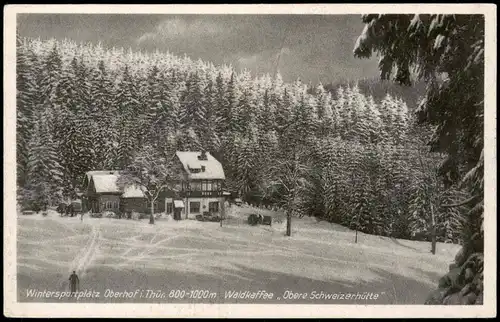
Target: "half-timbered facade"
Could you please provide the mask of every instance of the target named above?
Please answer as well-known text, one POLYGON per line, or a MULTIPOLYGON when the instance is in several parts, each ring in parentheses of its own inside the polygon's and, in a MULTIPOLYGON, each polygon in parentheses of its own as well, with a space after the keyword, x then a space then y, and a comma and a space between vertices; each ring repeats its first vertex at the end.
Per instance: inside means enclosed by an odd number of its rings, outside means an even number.
MULTIPOLYGON (((182 210, 183 217, 188 218, 195 218, 195 216, 204 212, 209 212, 216 213, 220 212, 223 201, 224 203, 223 188, 225 177, 221 163, 217 160, 208 152, 176 152, 177 158, 181 164, 183 169, 183 177, 180 196, 182 199, 184 206, 182 210)), ((167 208, 169 203, 173 202, 173 198, 166 198, 167 208)))

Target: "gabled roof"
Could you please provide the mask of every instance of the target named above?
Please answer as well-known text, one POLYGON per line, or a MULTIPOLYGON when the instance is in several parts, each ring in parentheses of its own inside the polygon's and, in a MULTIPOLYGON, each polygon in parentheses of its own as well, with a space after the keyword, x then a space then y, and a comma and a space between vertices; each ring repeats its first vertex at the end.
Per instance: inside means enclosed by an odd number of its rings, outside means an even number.
POLYGON ((93 180, 96 193, 119 193, 122 191, 118 187, 117 182, 119 174, 117 173, 112 174, 108 173, 95 173, 90 175, 93 180))
POLYGON ((224 171, 221 163, 217 160, 208 152, 206 152, 206 160, 200 160, 198 158, 201 154, 201 152, 183 151, 177 151, 176 154, 178 158, 182 164, 184 169, 187 173, 189 179, 225 179, 224 171), (194 172, 194 169, 199 169, 198 172, 194 172))
POLYGON ((90 182, 91 177, 95 175, 102 175, 111 174, 115 175, 119 174, 119 170, 97 170, 95 171, 88 171, 85 178, 88 184, 88 182, 90 182))
POLYGON ((119 171, 91 171, 87 173, 87 176, 93 180, 96 193, 114 193, 121 194, 122 197, 127 198, 144 198, 145 196, 141 189, 135 186, 128 186, 121 190, 118 186, 117 182, 120 175, 119 171))
POLYGON ((119 174, 120 170, 97 170, 95 171, 89 171, 86 173, 87 177, 89 177, 93 175, 106 174, 119 174))

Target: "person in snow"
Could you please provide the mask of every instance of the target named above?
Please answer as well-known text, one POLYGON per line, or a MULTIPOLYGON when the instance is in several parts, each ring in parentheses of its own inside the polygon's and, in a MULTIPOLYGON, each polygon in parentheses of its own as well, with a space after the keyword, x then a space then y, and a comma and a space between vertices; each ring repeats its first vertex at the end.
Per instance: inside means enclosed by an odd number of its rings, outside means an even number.
POLYGON ((78 288, 79 288, 79 279, 75 271, 72 271, 74 272, 70 275, 69 280, 70 282, 71 296, 74 296, 74 293, 76 293, 78 288))
POLYGON ((65 213, 65 205, 62 203, 60 203, 57 208, 56 210, 62 217, 65 213))

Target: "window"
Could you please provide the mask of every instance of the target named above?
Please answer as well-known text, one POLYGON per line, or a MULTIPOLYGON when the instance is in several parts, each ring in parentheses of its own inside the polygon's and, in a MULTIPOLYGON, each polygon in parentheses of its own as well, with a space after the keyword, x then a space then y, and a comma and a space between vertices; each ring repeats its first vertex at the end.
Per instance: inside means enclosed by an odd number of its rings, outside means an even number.
POLYGON ((205 181, 202 181, 202 191, 212 191, 213 185, 212 186, 212 181, 207 180, 203 180, 205 181))
POLYGON ((197 181, 193 181, 195 182, 191 182, 191 191, 201 191, 201 182, 197 181))
POLYGON ((119 207, 119 202, 118 201, 114 201, 113 203, 113 207, 114 209, 118 209, 119 207))
POLYGON ((199 213, 200 211, 200 202, 190 202, 190 213, 199 213))
POLYGON ((167 203, 167 207, 166 207, 167 209, 166 210, 167 214, 171 214, 173 211, 173 206, 172 208, 173 204, 171 203, 167 203))
POLYGON ((189 171, 192 173, 200 173, 202 170, 202 168, 189 168, 189 171))
POLYGON ((105 209, 113 209, 113 202, 110 201, 106 201, 105 205, 105 209))
POLYGON ((213 213, 215 212, 219 212, 219 202, 215 201, 217 202, 209 202, 209 212, 213 213))

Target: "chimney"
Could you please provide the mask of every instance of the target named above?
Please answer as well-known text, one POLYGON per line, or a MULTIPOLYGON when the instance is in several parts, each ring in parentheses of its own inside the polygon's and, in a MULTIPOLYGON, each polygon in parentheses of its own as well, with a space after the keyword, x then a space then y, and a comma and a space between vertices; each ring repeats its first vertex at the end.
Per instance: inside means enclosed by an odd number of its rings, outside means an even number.
POLYGON ((203 164, 201 167, 201 172, 205 172, 206 168, 203 164))
POLYGON ((202 150, 204 151, 201 151, 201 155, 197 158, 200 160, 207 160, 207 158, 206 151, 202 150))

